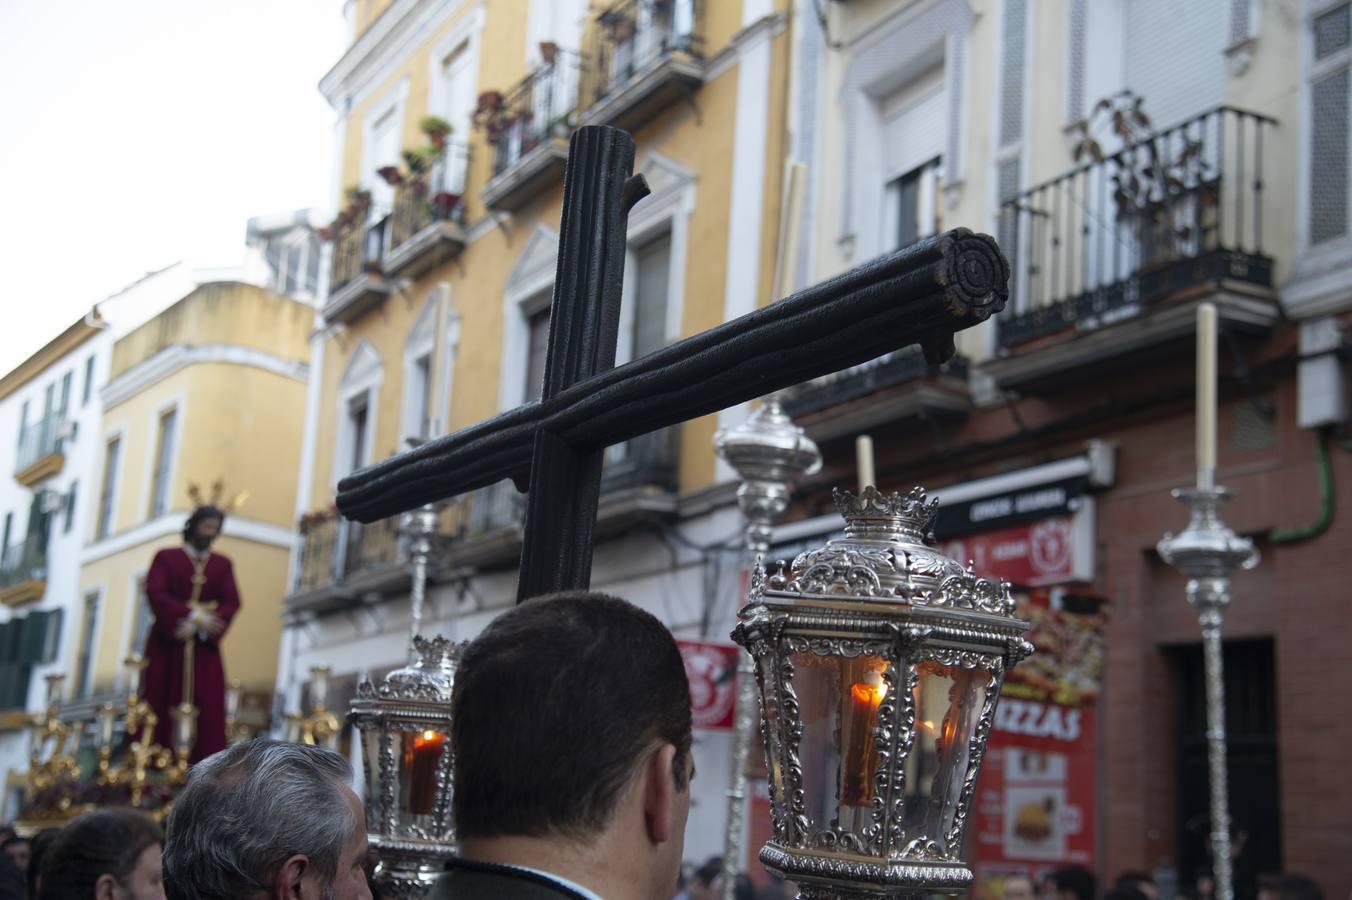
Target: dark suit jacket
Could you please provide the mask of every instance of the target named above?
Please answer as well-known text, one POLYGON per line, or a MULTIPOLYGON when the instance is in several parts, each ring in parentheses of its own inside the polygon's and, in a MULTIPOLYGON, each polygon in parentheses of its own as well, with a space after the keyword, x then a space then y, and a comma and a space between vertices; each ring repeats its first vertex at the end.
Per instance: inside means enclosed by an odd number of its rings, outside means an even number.
POLYGON ((447 871, 439 877, 426 900, 585 900, 583 895, 541 875, 507 866, 456 859, 447 864, 447 871))

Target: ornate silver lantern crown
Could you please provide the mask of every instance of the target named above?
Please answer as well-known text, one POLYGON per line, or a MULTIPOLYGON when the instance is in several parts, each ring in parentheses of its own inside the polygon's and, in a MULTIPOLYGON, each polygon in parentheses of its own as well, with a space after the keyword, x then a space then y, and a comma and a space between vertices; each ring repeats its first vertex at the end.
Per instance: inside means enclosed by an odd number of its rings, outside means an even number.
POLYGON ((871 898, 956 890, 969 887, 973 875, 959 856, 964 827, 1006 669, 1031 651, 1007 584, 984 579, 924 543, 938 509, 920 487, 905 494, 883 494, 870 485, 859 496, 837 491, 836 504, 845 519, 845 535, 799 555, 790 566, 768 574, 758 566, 734 637, 756 660, 774 831, 759 857, 768 868, 800 884, 802 898, 871 898))
MULTIPOLYGON (((926 544, 938 511, 938 499, 927 500, 925 489, 916 486, 908 493, 883 494, 870 485, 860 495, 834 490, 835 504, 846 521, 844 536, 798 555, 787 572, 782 569, 761 581, 762 591, 898 602, 937 609, 964 609, 1008 617, 1014 613, 1014 603, 1007 584, 977 577, 970 567, 966 568, 926 544)), ((753 588, 752 603, 757 599, 753 588)))

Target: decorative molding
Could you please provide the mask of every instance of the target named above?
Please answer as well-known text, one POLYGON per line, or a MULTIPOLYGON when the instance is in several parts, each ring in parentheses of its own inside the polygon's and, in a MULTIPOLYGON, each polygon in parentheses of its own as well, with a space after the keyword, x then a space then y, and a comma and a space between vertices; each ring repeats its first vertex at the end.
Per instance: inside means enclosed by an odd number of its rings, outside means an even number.
POLYGON ((525 393, 525 372, 528 349, 528 334, 523 306, 529 301, 551 290, 556 274, 559 237, 555 230, 541 224, 537 225, 518 257, 504 286, 503 299, 503 338, 499 385, 499 410, 511 409, 523 403, 525 393))
POLYGON ((1329 242, 1329 246, 1306 252, 1296 259, 1293 273, 1281 290, 1281 305, 1287 316, 1297 320, 1345 312, 1352 308, 1352 241, 1345 239, 1329 242))
POLYGON ((783 32, 787 25, 787 15, 781 12, 762 17, 734 33, 726 45, 706 61, 704 69, 704 78, 706 82, 711 81, 725 73, 751 49, 783 32))
POLYGON ((864 205, 878 198, 880 186, 870 183, 875 168, 866 154, 874 156, 882 141, 877 102, 942 59, 948 113, 943 162, 946 198, 951 205, 963 180, 962 131, 967 37, 976 15, 967 0, 940 0, 934 3, 908 8, 872 31, 854 46, 840 98, 845 111, 845 189, 842 193, 839 243, 850 248, 852 255, 870 257, 876 253, 876 213, 864 214, 864 205))
POLYGON ((162 380, 191 365, 216 363, 257 368, 303 383, 307 382, 308 366, 305 362, 287 359, 261 350, 235 345, 219 344, 189 345, 175 344, 165 348, 129 369, 105 385, 100 393, 105 411, 129 399, 162 380))
MULTIPOLYGON (((732 169, 732 192, 729 209, 723 311, 723 321, 731 321, 757 308, 760 296, 759 276, 762 260, 762 219, 764 211, 764 174, 769 123, 769 88, 772 72, 770 39, 775 32, 775 17, 765 17, 744 29, 730 43, 737 46, 738 66, 732 169)), ((718 412, 718 421, 721 428, 733 428, 747 417, 745 404, 718 412)), ((719 460, 715 468, 718 479, 731 474, 726 462, 719 460)))
POLYGON ((319 83, 320 92, 337 112, 345 113, 351 105, 360 103, 373 86, 382 82, 392 70, 412 54, 414 47, 427 36, 429 31, 463 5, 464 0, 395 0, 351 45, 319 83))
MULTIPOLYGON (((81 555, 81 565, 87 565, 146 543, 181 533, 187 512, 173 511, 87 546, 81 555)), ((231 514, 226 520, 222 536, 273 546, 286 550, 292 549, 292 529, 261 521, 231 514)))

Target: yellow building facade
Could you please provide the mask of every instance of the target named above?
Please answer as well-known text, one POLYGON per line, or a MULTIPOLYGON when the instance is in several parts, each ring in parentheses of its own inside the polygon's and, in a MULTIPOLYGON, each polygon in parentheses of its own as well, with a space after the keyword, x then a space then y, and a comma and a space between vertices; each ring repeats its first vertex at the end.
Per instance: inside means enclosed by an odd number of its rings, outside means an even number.
MULTIPOLYGON (((400 521, 361 526, 339 521, 331 510, 337 483, 345 474, 407 448, 409 441, 452 431, 538 398, 555 270, 568 138, 581 125, 612 125, 630 131, 637 144, 635 164, 653 191, 631 211, 617 364, 770 303, 781 274, 791 217, 784 215, 790 41, 795 28, 787 0, 632 0, 604 5, 583 0, 486 0, 478 3, 425 0, 356 0, 346 6, 352 41, 320 86, 338 115, 334 203, 341 211, 329 232, 329 265, 311 352, 313 366, 295 512, 299 522, 277 686, 294 710, 314 664, 332 667, 331 705, 342 705, 360 677, 402 664, 407 649, 409 564, 400 521)), ((622 594, 659 615, 678 636, 725 637, 736 609, 736 485, 711 451, 716 429, 740 421, 746 410, 732 410, 609 450, 603 482, 593 586, 622 594)), ((430 587, 429 628, 468 638, 513 600, 523 498, 505 481, 444 505, 430 587)), ((703 808, 692 858, 721 850, 722 782, 711 774, 703 808)), ((699 749, 701 772, 727 772, 727 736, 712 733, 699 749)))
POLYGON ((198 498, 234 505, 214 549, 232 559, 243 604, 223 642, 227 678, 240 681, 246 691, 268 692, 273 685, 304 404, 311 307, 250 284, 224 282, 204 284, 114 344, 104 399, 96 489, 80 574, 80 590, 90 614, 70 626, 81 632, 71 649, 67 672, 89 667, 94 697, 122 686, 123 662, 130 651, 141 651, 152 620, 142 587, 146 571, 157 549, 180 544, 183 524, 198 498))

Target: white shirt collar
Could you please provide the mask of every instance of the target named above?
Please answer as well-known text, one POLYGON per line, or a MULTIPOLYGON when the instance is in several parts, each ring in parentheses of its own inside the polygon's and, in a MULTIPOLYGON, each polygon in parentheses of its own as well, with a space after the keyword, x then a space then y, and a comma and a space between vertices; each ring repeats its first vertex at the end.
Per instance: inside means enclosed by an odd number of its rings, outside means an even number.
POLYGON ((590 900, 604 900, 598 894, 561 876, 531 867, 515 865, 509 867, 532 873, 554 882, 590 900))

